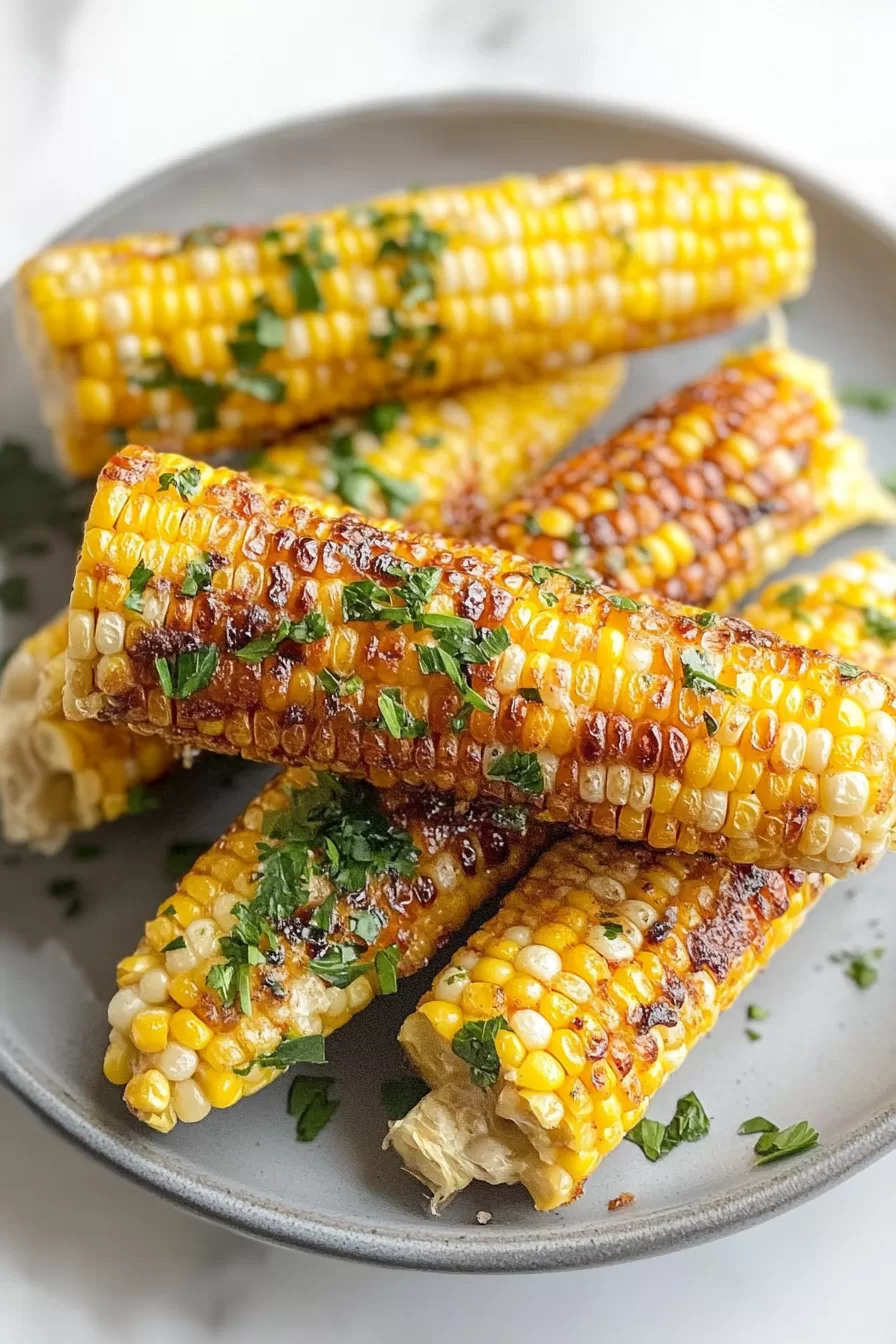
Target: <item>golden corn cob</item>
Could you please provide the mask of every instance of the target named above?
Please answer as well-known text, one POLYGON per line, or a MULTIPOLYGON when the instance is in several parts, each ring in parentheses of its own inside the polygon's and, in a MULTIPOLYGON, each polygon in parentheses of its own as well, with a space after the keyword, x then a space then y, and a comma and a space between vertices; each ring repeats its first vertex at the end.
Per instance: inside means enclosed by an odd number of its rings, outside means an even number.
POLYGON ((516 177, 469 187, 432 188, 314 215, 283 217, 271 229, 212 226, 182 235, 159 233, 55 246, 24 265, 18 281, 19 331, 40 387, 43 411, 66 465, 88 475, 127 437, 202 458, 226 447, 251 446, 337 411, 364 407, 388 397, 441 391, 696 336, 725 326, 805 289, 813 264, 812 230, 804 205, 785 178, 737 164, 626 164, 567 169, 545 177, 516 177))
POLYGON ((476 1178, 498 1184, 523 1182, 539 1209, 551 1210, 577 1197, 587 1176, 641 1118, 652 1095, 798 925, 824 884, 821 876, 724 864, 703 857, 665 856, 580 835, 555 844, 505 900, 500 911, 457 952, 401 1029, 400 1038, 415 1066, 434 1090, 390 1130, 389 1140, 408 1169, 431 1189, 435 1208, 476 1178))
POLYGON ((663 849, 715 853, 730 860, 843 874, 866 867, 884 852, 896 817, 896 689, 880 677, 725 618, 664 602, 648 603, 545 571, 503 551, 407 534, 395 523, 374 524, 274 492, 237 473, 131 447, 106 465, 90 510, 71 600, 64 708, 68 718, 119 721, 174 741, 256 759, 336 770, 387 788, 398 782, 507 801, 528 800, 543 818, 663 849), (182 578, 199 555, 207 555, 211 589, 185 597, 182 578), (141 611, 129 606, 136 576, 142 576, 141 611))
POLYGON ((818 649, 896 681, 896 563, 880 551, 867 550, 834 562, 819 573, 800 575, 771 584, 745 612, 745 618, 758 628, 767 629, 790 641, 818 649))
POLYGON ((809 554, 837 533, 869 521, 896 521, 896 503, 868 471, 864 444, 838 428, 840 415, 825 366, 785 348, 772 346, 730 356, 720 367, 666 398, 610 439, 561 462, 524 495, 506 507, 488 533, 494 543, 553 566, 583 565, 619 590, 655 592, 672 599, 724 611, 796 554, 809 554))
POLYGON ((311 430, 266 451, 249 470, 253 478, 273 484, 277 488, 328 500, 339 499, 371 517, 399 516, 409 529, 465 536, 489 523, 489 515, 550 463, 568 441, 613 400, 625 371, 621 359, 609 358, 578 368, 561 370, 528 383, 505 382, 467 390, 452 398, 419 398, 406 404, 387 403, 358 418, 311 430))
POLYGON ((23 642, 11 658, 0 678, 0 811, 5 839, 16 844, 22 842, 43 853, 54 853, 64 845, 71 832, 88 830, 125 813, 139 786, 151 784, 170 768, 181 753, 161 738, 140 737, 125 726, 94 722, 68 723, 62 713, 67 617, 64 612, 23 642))
POLYGON ((268 785, 224 836, 201 857, 150 921, 135 951, 118 964, 118 990, 109 1007, 110 1039, 103 1068, 108 1080, 123 1088, 125 1102, 138 1118, 164 1133, 181 1121, 200 1121, 213 1108, 227 1107, 273 1080, 285 1065, 266 1062, 289 1039, 327 1036, 367 1005, 378 989, 391 993, 394 978, 418 970, 476 907, 516 879, 545 843, 544 827, 527 823, 524 809, 502 809, 487 803, 459 809, 448 796, 397 789, 379 796, 363 784, 344 784, 302 769, 287 771, 268 785), (324 838, 340 847, 339 820, 345 817, 375 847, 385 848, 386 864, 361 876, 359 889, 340 887, 335 877, 302 866, 320 860, 324 838), (308 804, 324 810, 309 831, 308 804), (252 933, 252 918, 268 920, 262 935, 252 933), (237 968, 223 984, 220 978, 231 960, 237 968))

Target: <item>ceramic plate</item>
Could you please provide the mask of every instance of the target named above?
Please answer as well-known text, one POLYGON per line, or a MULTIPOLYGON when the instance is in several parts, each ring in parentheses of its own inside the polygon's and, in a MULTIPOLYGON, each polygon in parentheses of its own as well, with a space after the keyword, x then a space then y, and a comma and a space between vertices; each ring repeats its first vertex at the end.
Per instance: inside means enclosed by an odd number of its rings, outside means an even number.
MULTIPOLYGON (((694 1088, 713 1119, 709 1137, 653 1165, 628 1143, 603 1164, 578 1203, 557 1214, 536 1214, 522 1189, 472 1188, 436 1219, 427 1213, 421 1189, 380 1146, 385 1127, 378 1086, 402 1068, 395 1032, 426 982, 418 978, 335 1036, 329 1051, 342 1105, 314 1145, 298 1145, 285 1110, 285 1079, 231 1110, 161 1138, 129 1118, 116 1090, 100 1075, 114 963, 136 943, 144 917, 170 892, 163 859, 172 840, 212 840, 239 811, 258 783, 258 769, 210 759, 166 784, 162 809, 150 819, 129 819, 101 832, 102 857, 75 865, 70 855, 0 869, 0 1075, 35 1109, 95 1155, 189 1209, 270 1241, 395 1264, 482 1271, 567 1268, 643 1256, 731 1232, 819 1192, 891 1148, 896 1140, 896 969, 884 957, 878 984, 861 992, 830 954, 896 942, 895 854, 866 878, 834 887, 749 995, 770 1011, 758 1043, 746 1039, 744 1005, 736 1006, 657 1098, 651 1114, 667 1120, 677 1097, 694 1088), (750 1140, 736 1136, 739 1122, 759 1112, 783 1126, 807 1118, 821 1131, 821 1146, 803 1157, 756 1170, 750 1140), (84 891, 84 910, 71 920, 47 894, 47 883, 76 869, 84 891), (624 1190, 637 1196, 626 1209, 609 1214, 606 1201, 624 1190), (475 1221, 479 1209, 494 1215, 486 1227, 475 1221)), ((461 181, 590 161, 739 157, 760 162, 763 156, 688 130, 587 106, 514 97, 472 96, 378 106, 283 127, 192 158, 123 193, 68 231, 70 237, 193 225, 213 219, 262 220, 278 212, 354 200, 409 182, 461 181)), ((811 294, 790 313, 794 343, 832 363, 840 382, 891 383, 896 365, 896 243, 859 210, 796 174, 818 227, 819 265, 811 294)), ((756 338, 757 329, 637 357, 609 428, 712 364, 726 345, 756 338)), ((9 286, 0 293, 0 431, 44 444, 34 398, 14 341, 9 286)), ((71 554, 29 560, 36 609, 3 630, 3 648, 61 605, 70 580, 71 554)), ((892 422, 855 413, 854 426, 869 437, 878 469, 893 465, 892 422)), ((893 545, 896 539, 869 532, 842 539, 812 563, 869 543, 893 545)))

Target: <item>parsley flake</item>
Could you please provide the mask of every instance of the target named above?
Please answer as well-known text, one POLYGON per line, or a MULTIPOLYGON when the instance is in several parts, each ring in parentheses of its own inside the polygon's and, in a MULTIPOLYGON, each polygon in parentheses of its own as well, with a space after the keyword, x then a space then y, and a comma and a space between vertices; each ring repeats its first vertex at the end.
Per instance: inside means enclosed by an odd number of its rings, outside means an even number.
POLYGON ((896 387, 874 387, 855 385, 849 385, 840 391, 840 400, 843 405, 859 408, 875 414, 888 414, 896 409, 896 387))
POLYGON ((330 1099, 330 1090, 335 1084, 335 1078, 320 1076, 297 1076, 291 1085, 288 1097, 288 1113, 296 1119, 296 1137, 299 1142, 309 1142, 314 1140, 330 1120, 340 1105, 339 1099, 330 1099))
POLYGON ((176 654, 173 658, 157 657, 154 661, 157 676, 164 694, 170 699, 183 700, 204 689, 211 683, 219 662, 219 652, 216 646, 206 646, 176 654))
POLYGON ((650 1161, 656 1161, 667 1155, 683 1142, 697 1142, 709 1133, 710 1123, 708 1115, 694 1092, 690 1092, 678 1100, 672 1120, 667 1124, 644 1118, 625 1136, 627 1140, 638 1146, 650 1161))
POLYGON ((706 695, 716 691, 732 697, 738 696, 736 688, 726 685, 718 680, 712 673, 712 665, 709 658, 701 649, 689 648, 681 651, 680 658, 683 671, 683 683, 685 688, 692 689, 699 695, 706 695))
POLYGON ((142 784, 130 787, 127 794, 127 812, 131 815, 138 815, 157 810, 160 806, 160 800, 157 793, 146 785, 142 784))
POLYGON ((424 1097, 428 1095, 429 1089, 422 1079, 411 1075, 383 1081, 380 1088, 381 1099, 388 1121, 393 1122, 400 1120, 424 1097))
POLYGON ((276 629, 259 636, 252 640, 241 649, 234 651, 234 656, 246 664, 254 664, 275 653, 285 640, 303 644, 316 642, 327 635, 329 627, 325 617, 321 611, 311 611, 299 621, 291 621, 287 618, 282 618, 276 629))
POLYGON ((199 560, 189 561, 181 587, 181 595, 190 597, 195 596, 211 587, 212 577, 211 558, 208 553, 203 552, 199 560))
POLYGON ((154 575, 154 571, 146 566, 140 561, 129 576, 129 590, 123 602, 124 607, 139 614, 143 613, 143 600, 146 587, 149 581, 154 575))
POLYGON ((471 1082, 475 1085, 484 1088, 492 1086, 497 1082, 500 1071, 500 1063, 495 1044, 498 1031, 508 1029, 508 1023, 501 1014, 490 1019, 466 1022, 452 1038, 452 1053, 469 1065, 471 1082))
POLYGON ((355 694, 363 688, 364 684, 360 675, 354 674, 344 677, 332 672, 328 669, 322 669, 317 675, 318 682, 326 694, 344 698, 355 694))
POLYGON ((397 992, 398 982, 398 974, 397 969, 400 961, 401 953, 396 944, 376 952, 374 959, 374 967, 380 994, 385 995, 390 995, 397 992))
POLYGON ((495 758, 488 767, 487 776, 491 779, 503 779, 523 792, 533 795, 541 795, 545 789, 545 782, 541 764, 536 753, 517 750, 511 750, 495 758))
POLYGON ((163 947, 161 951, 165 953, 178 950, 182 950, 186 948, 186 942, 184 937, 181 935, 176 937, 163 947))
POLYGON ((377 702, 381 717, 374 723, 375 727, 385 728, 393 738, 400 739, 425 737, 429 730, 426 721, 414 717, 403 703, 400 689, 388 688, 379 693, 377 702))
POLYGON ((159 475, 159 492, 166 492, 172 485, 185 503, 191 502, 198 493, 201 487, 201 473, 198 467, 189 467, 177 472, 164 472, 159 475))

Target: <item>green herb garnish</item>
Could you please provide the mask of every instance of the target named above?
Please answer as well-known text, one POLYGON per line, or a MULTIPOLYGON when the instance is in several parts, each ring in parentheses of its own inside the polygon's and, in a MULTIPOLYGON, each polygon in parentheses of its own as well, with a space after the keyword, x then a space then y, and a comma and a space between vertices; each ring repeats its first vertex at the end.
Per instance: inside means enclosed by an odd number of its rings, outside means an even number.
POLYGON ((401 953, 396 944, 376 952, 374 959, 374 968, 381 995, 390 995, 397 992, 398 982, 397 968, 400 961, 401 953))
POLYGON ((188 563, 180 590, 182 595, 190 597, 195 596, 211 587, 212 577, 211 558, 208 553, 203 552, 201 558, 188 563))
POLYGON ((720 725, 718 720, 708 711, 704 711, 702 717, 707 730, 708 735, 711 737, 717 733, 720 725))
POLYGON ((157 657, 154 662, 158 679, 164 694, 169 698, 177 700, 185 699, 207 687, 213 679, 219 660, 219 652, 216 646, 208 646, 180 653, 171 658, 157 657))
POLYGON ((770 1011, 755 1004, 748 1005, 746 1013, 748 1020, 759 1021, 763 1021, 768 1019, 770 1015, 770 1011))
POLYGON ((138 815, 157 810, 160 806, 160 800, 157 793, 146 785, 142 784, 130 787, 127 794, 127 812, 131 815, 138 815))
POLYGON ((161 951, 165 953, 179 950, 183 950, 187 947, 185 939, 182 935, 176 937, 163 947, 161 951))
POLYGON ((789 1157, 796 1156, 818 1146, 819 1134, 807 1121, 801 1121, 783 1130, 777 1129, 762 1134, 753 1148, 757 1156, 756 1166, 760 1166, 789 1157))
POLYGON ((289 1036, 284 1038, 273 1052, 256 1058, 247 1068, 232 1070, 245 1077, 255 1067, 286 1069, 297 1063, 306 1063, 321 1064, 326 1062, 324 1037, 320 1034, 305 1036, 289 1036))
POLYGON ((364 685, 362 678, 355 673, 343 678, 327 669, 322 669, 317 675, 318 682, 326 694, 333 695, 342 698, 356 694, 364 685))
POLYGON ((146 587, 149 581, 154 575, 154 571, 146 566, 140 561, 129 576, 129 590, 123 602, 124 607, 139 614, 143 612, 143 600, 146 587))
POLYGON ((695 1142, 705 1137, 709 1131, 710 1120, 699 1100, 692 1091, 678 1100, 672 1120, 667 1124, 644 1118, 624 1137, 641 1149, 649 1160, 656 1161, 664 1157, 683 1142, 695 1142))
POLYGON ((385 728, 393 738, 400 739, 425 737, 429 730, 426 721, 414 717, 403 703, 400 689, 388 688, 379 693, 377 702, 381 718, 374 722, 375 727, 385 728))
POLYGON ((712 674, 712 665, 707 655, 701 649, 691 648, 682 651, 680 656, 683 672, 683 683, 685 688, 692 689, 699 695, 706 695, 716 691, 732 697, 737 697, 737 689, 722 683, 712 674))
POLYGON ((254 371, 269 350, 283 348, 286 336, 286 325, 284 320, 273 308, 264 295, 256 299, 256 316, 239 323, 235 340, 229 343, 229 348, 241 371, 254 371))
POLYGON ((855 385, 849 385, 840 391, 839 397, 842 404, 863 409, 875 414, 887 414, 896 409, 896 387, 875 387, 855 385))
POLYGON ((251 641, 240 650, 236 650, 234 656, 246 663, 252 664, 257 663, 276 652, 280 645, 287 640, 303 644, 315 642, 325 637, 329 629, 326 619, 321 611, 312 611, 298 621, 291 621, 286 618, 281 619, 276 630, 261 635, 251 641))
POLYGON ((702 629, 708 629, 715 625, 719 619, 718 614, 708 611, 703 611, 694 617, 695 623, 702 629))
POLYGON ((380 1090, 382 1103, 388 1120, 394 1122, 403 1118, 430 1090, 421 1078, 409 1075, 394 1079, 382 1081, 380 1090))
POLYGON ((305 1142, 313 1141, 330 1120, 340 1105, 339 1100, 330 1098, 330 1090, 335 1084, 335 1079, 321 1076, 297 1076, 291 1085, 288 1097, 288 1113, 296 1119, 296 1136, 298 1141, 305 1142))
POLYGON ((490 779, 503 779, 527 794, 540 795, 545 791, 545 782, 541 764, 536 753, 517 750, 511 750, 493 760, 487 770, 487 774, 490 779))
MULTIPOLYGON (((196 431, 214 430, 218 425, 217 411, 221 403, 229 394, 230 388, 213 381, 180 374, 167 357, 162 356, 149 362, 144 372, 133 376, 131 380, 147 390, 166 388, 173 388, 181 394, 194 411, 196 431)), ((165 473, 160 478, 160 488, 165 490, 164 476, 186 475, 186 471, 181 473, 165 473)), ((198 488, 198 469, 192 468, 187 471, 196 471, 198 488)))
POLYGON ((844 952, 832 954, 830 960, 835 963, 845 965, 844 974, 860 988, 865 989, 871 987, 879 977, 879 969, 872 963, 881 959, 884 954, 884 947, 876 947, 868 953, 844 952))
POLYGON ((189 467, 177 472, 169 472, 161 473, 159 477, 159 492, 166 492, 172 485, 184 502, 188 503, 192 501, 198 493, 201 487, 201 473, 198 467, 189 467))
POLYGON ((452 1042, 452 1053, 469 1065, 471 1082, 477 1086, 484 1088, 494 1085, 499 1077, 500 1065, 495 1043, 498 1032, 508 1028, 507 1019, 500 1015, 490 1019, 466 1022, 454 1036, 452 1042))

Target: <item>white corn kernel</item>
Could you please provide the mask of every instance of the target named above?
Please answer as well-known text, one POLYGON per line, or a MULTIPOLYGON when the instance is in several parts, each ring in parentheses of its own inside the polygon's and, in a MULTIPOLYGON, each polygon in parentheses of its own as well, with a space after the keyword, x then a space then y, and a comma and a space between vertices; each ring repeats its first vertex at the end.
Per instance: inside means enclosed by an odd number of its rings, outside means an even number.
POLYGON ((437 977, 433 985, 433 996, 438 1001, 452 1003, 458 1003, 465 987, 469 982, 469 977, 466 971, 457 966, 449 966, 437 977))
POLYGON ((804 760, 805 768, 811 772, 820 775, 826 768, 830 758, 834 742, 833 735, 828 729, 820 728, 814 728, 807 734, 807 745, 804 760))
POLYGON ((888 754, 896 745, 896 721, 889 712, 878 710, 869 714, 867 722, 867 729, 869 737, 881 746, 888 754))
POLYGON ((879 711, 885 703, 886 697, 886 689, 884 685, 878 678, 871 676, 863 676, 853 683, 852 694, 855 700, 867 711, 879 711))
POLYGON ((452 965, 459 967, 468 972, 472 971, 480 959, 480 954, 472 949, 467 948, 463 948, 452 957, 452 965))
POLYGON ((870 785, 866 776, 858 771, 837 771, 824 774, 820 782, 820 804, 824 811, 835 817, 846 817, 859 816, 866 809, 870 795, 870 785))
POLYGON ((607 767, 602 765, 584 767, 580 773, 579 794, 583 801, 598 804, 604 801, 606 789, 606 777, 607 767))
POLYGON ((168 998, 169 977, 164 969, 157 967, 146 972, 139 981, 138 990, 141 999, 148 1004, 161 1004, 166 1002, 168 998))
POLYGON ((198 1056, 195 1051, 176 1042, 171 1042, 164 1050, 153 1058, 153 1067, 158 1068, 170 1082, 175 1083, 185 1081, 192 1077, 198 1065, 198 1056))
POLYGON ((501 936, 503 938, 515 943, 521 947, 529 944, 532 940, 532 932, 527 926, 521 925, 513 925, 506 929, 501 936))
POLYGON ((615 764, 607 767, 606 792, 607 801, 614 805, 624 805, 628 802, 631 786, 631 778, 632 772, 629 766, 615 764))
POLYGON ((564 995, 575 1003, 580 1005, 586 1003, 590 1000, 592 992, 590 986, 582 977, 570 972, 563 972, 552 981, 552 990, 564 995))
POLYGON ((652 799, 654 787, 654 776, 632 769, 631 785, 628 802, 628 806, 636 811, 646 811, 652 799))
POLYGON ((701 810, 699 821, 700 828, 709 834, 719 831, 725 822, 729 800, 729 795, 725 791, 708 789, 704 789, 702 793, 701 810))
POLYGON ((374 996, 374 992, 367 978, 362 976, 352 982, 346 989, 349 1011, 358 1012, 371 1002, 374 996))
POLYGON ((325 1015, 329 1017, 341 1017, 348 1009, 349 1000, 345 990, 335 986, 330 986, 326 992, 326 1000, 325 1015))
POLYGON ((836 864, 844 864, 851 863, 858 855, 861 844, 861 837, 858 831, 848 826, 835 824, 825 852, 826 861, 836 864))
POLYGON ((626 937, 614 932, 612 937, 608 937, 604 923, 598 923, 589 927, 585 935, 585 942, 612 964, 618 964, 631 961, 634 955, 632 947, 626 937))
POLYGON ((239 898, 236 894, 229 892, 222 892, 214 901, 212 905, 212 915, 221 932, 228 933, 237 921, 231 912, 234 905, 238 903, 239 898))
POLYGON ((519 1094, 532 1112, 542 1129, 549 1130, 557 1128, 563 1121, 565 1113, 563 1103, 554 1092, 528 1090, 519 1094))
POLYGON ((92 660, 95 652, 94 639, 94 620, 92 612, 82 611, 70 611, 68 618, 68 656, 78 660, 92 660))
POLYGON ((108 1023, 122 1032, 127 1032, 133 1018, 147 1006, 133 987, 125 987, 117 992, 110 1001, 107 1013, 108 1023))
POLYGON ((649 671, 653 664, 653 650, 650 646, 635 640, 627 640, 624 649, 622 663, 625 668, 633 672, 644 672, 649 671))
POLYGON ((165 953, 166 970, 171 977, 193 969, 197 965, 199 960, 189 943, 185 947, 176 949, 165 953))
POLYGON ((186 928, 184 935, 188 945, 192 950, 198 962, 214 955, 218 949, 219 928, 213 919, 206 918, 192 921, 186 928))
POLYGON ((172 1093, 172 1099, 175 1113, 180 1121, 187 1123, 196 1123, 205 1118, 210 1112, 211 1106, 205 1094, 193 1078, 175 1083, 172 1093))
POLYGON ((782 727, 772 758, 775 763, 780 764, 791 770, 795 770, 801 767, 806 753, 808 741, 808 735, 801 725, 791 722, 786 722, 782 727))
POLYGON ((587 882, 588 890, 604 905, 615 905, 626 899, 626 892, 623 882, 614 877, 604 874, 596 874, 587 882))
POLYGON ((512 694, 518 689, 525 664, 526 656, 524 649, 520 645, 512 644, 501 655, 497 665, 494 677, 494 684, 499 694, 504 695, 512 694))
POLYGON ((547 985, 562 969, 562 962, 558 953, 552 949, 540 944, 532 943, 520 950, 514 961, 514 966, 517 971, 530 975, 547 985))
POLYGON ((511 1027, 529 1050, 542 1049, 547 1047, 551 1039, 553 1029, 547 1019, 540 1013, 531 1009, 522 1009, 511 1014, 509 1021, 511 1027))
POLYGON ((623 902, 618 908, 618 914, 630 920, 642 932, 649 930, 657 920, 657 913, 653 906, 647 902, 634 899, 630 899, 623 902))

